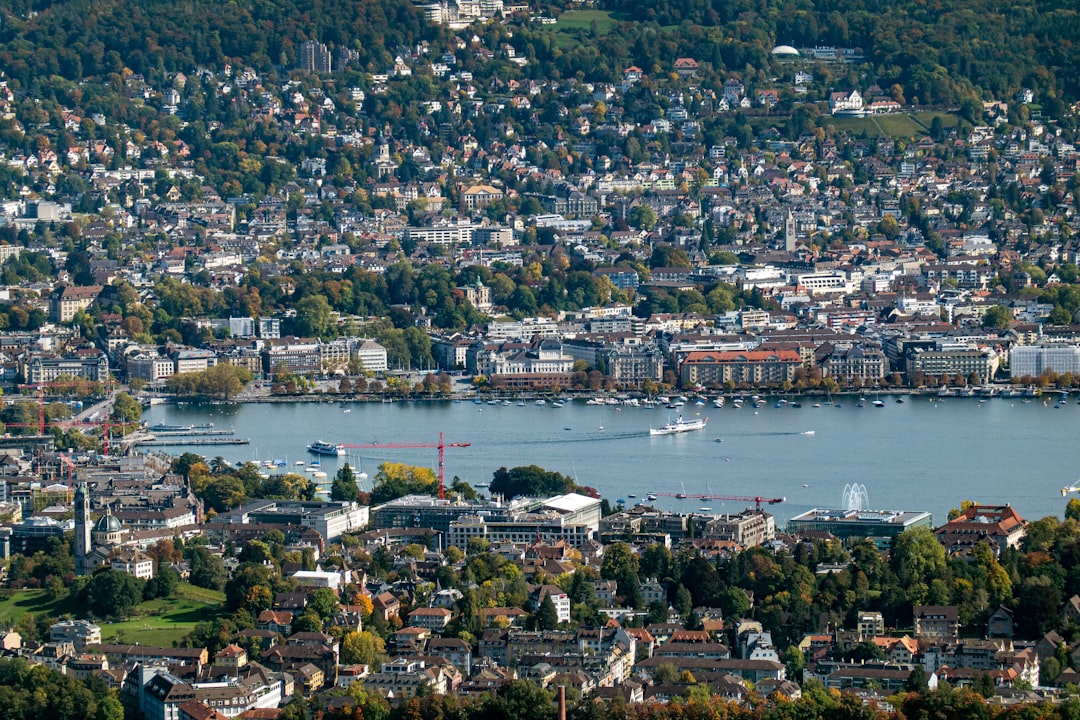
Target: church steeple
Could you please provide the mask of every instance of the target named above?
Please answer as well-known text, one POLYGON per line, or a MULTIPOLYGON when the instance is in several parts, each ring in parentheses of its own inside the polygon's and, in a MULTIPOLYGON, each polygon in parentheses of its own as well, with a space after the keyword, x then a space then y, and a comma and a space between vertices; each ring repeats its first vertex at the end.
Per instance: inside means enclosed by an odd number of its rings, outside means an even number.
POLYGON ((75 562, 77 575, 84 575, 90 570, 86 566, 86 559, 91 547, 90 499, 88 485, 80 482, 74 496, 75 526, 75 562))

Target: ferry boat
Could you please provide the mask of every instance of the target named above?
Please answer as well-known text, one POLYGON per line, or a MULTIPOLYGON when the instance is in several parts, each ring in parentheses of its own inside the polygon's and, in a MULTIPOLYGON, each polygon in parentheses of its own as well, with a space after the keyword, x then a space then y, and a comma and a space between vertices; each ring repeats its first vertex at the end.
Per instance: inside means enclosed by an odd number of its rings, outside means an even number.
POLYGON ((675 421, 666 423, 658 428, 650 428, 650 436, 673 434, 704 429, 708 418, 698 418, 689 420, 685 420, 681 415, 675 421))
POLYGON ((345 450, 344 445, 327 442, 322 440, 318 440, 311 443, 307 446, 307 450, 312 453, 321 455, 344 456, 345 450))

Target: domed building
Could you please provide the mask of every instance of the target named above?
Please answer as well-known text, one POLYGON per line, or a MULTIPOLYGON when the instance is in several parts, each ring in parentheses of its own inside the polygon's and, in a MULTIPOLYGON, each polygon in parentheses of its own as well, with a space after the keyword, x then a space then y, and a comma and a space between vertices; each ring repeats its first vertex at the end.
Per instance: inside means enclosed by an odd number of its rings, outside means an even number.
POLYGON ((99 518, 95 524, 91 534, 92 546, 105 546, 111 548, 118 547, 122 541, 122 526, 119 520, 112 514, 111 509, 107 507, 105 513, 99 518))
POLYGON ((98 568, 109 563, 109 558, 122 545, 124 532, 121 522, 112 513, 110 508, 106 508, 105 512, 91 525, 89 487, 84 483, 80 483, 75 495, 75 554, 76 574, 81 575, 90 575, 98 568))
POLYGON ((781 59, 786 58, 796 58, 801 56, 800 52, 795 48, 789 45, 777 45, 769 52, 773 56, 781 59))

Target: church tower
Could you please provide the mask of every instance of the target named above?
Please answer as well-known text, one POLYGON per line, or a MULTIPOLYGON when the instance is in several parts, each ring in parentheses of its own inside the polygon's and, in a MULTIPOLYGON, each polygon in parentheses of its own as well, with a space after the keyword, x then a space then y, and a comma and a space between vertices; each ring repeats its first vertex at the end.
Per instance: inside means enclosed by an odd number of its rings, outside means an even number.
POLYGON ((76 574, 81 576, 87 573, 86 559, 91 547, 90 499, 88 485, 80 482, 74 496, 75 528, 75 556, 76 574))
POLYGON ((785 250, 792 253, 796 247, 796 224, 792 212, 789 210, 786 217, 785 224, 785 250))

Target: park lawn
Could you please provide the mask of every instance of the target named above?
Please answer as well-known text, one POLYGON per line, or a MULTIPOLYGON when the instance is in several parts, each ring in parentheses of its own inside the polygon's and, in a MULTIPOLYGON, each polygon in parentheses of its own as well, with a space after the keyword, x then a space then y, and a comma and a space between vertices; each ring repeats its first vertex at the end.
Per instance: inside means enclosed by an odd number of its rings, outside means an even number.
POLYGON ((28 613, 52 615, 59 615, 67 610, 63 600, 50 600, 48 590, 34 589, 0 591, 0 628, 4 628, 18 624, 22 617, 28 613))
POLYGON ((610 12, 599 10, 573 10, 562 13, 554 26, 556 33, 556 43, 559 48, 565 49, 573 47, 583 42, 591 28, 593 21, 597 23, 597 31, 600 35, 604 35, 611 31, 617 21, 610 12))
POLYGON ((221 612, 221 604, 201 602, 183 597, 145 601, 136 606, 131 619, 117 622, 101 622, 102 641, 106 643, 135 644, 168 647, 179 641, 200 623, 214 620, 221 612))
POLYGON ((871 137, 879 135, 886 135, 897 140, 907 140, 926 136, 935 116, 941 117, 943 127, 956 127, 961 121, 955 114, 940 112, 923 112, 919 113, 900 113, 885 115, 870 116, 862 118, 838 117, 829 117, 825 123, 835 126, 838 131, 846 131, 856 136, 871 137))

